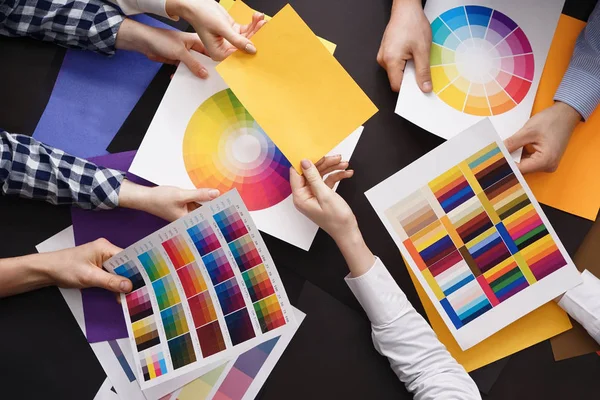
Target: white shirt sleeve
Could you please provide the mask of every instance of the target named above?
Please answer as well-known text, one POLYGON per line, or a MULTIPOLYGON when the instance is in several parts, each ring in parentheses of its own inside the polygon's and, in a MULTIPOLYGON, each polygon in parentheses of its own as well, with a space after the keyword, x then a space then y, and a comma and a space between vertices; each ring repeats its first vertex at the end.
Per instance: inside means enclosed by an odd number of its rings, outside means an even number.
POLYGON ((438 339, 428 323, 417 313, 381 261, 377 258, 375 264, 368 272, 356 278, 346 277, 346 282, 366 312, 372 324, 372 336, 375 347, 379 353, 387 357, 393 370, 409 391, 413 393, 415 400, 429 400, 458 399, 462 400, 481 399, 477 386, 461 365, 457 363, 438 339))
POLYGON ((161 16, 168 18, 172 18, 166 13, 166 0, 107 0, 110 2, 120 7, 123 12, 127 15, 131 15, 145 13, 149 13, 161 16))
POLYGON ((582 325, 590 335, 596 342, 600 343, 600 280, 587 270, 581 274, 583 283, 567 291, 558 303, 569 315, 582 325))

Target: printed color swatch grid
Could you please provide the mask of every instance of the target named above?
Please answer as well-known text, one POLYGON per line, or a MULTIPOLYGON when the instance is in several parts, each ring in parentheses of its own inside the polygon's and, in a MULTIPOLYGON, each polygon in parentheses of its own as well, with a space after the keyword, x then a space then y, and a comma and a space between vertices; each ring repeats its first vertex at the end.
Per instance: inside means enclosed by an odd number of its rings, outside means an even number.
POLYGON ((263 262, 252 239, 248 234, 235 241, 228 244, 239 268, 242 272, 247 270, 263 262))
POLYGON ((167 368, 165 360, 163 354, 158 347, 153 348, 140 355, 140 360, 142 367, 143 376, 145 381, 155 378, 162 375, 167 372, 167 368))
POLYGON ((115 269, 115 273, 119 275, 123 276, 131 280, 133 286, 132 291, 135 291, 145 285, 143 278, 135 264, 136 263, 132 260, 116 268, 115 269))
POLYGON ((147 288, 144 287, 139 290, 130 293, 126 295, 126 300, 130 316, 131 322, 135 322, 153 314, 153 312, 149 294, 148 293, 147 288))
POLYGON ((245 225, 235 207, 232 206, 214 215, 215 220, 225 238, 228 243, 248 233, 248 231, 245 225))
POLYGON ((194 257, 191 252, 184 238, 180 235, 166 241, 162 243, 163 246, 175 268, 178 269, 194 261, 194 257))
POLYGON ((195 246, 201 256, 204 256, 209 253, 220 248, 220 243, 209 222, 205 220, 190 228, 187 231, 195 246))
POLYGON ((154 248, 138 256, 138 258, 144 267, 151 281, 153 282, 160 278, 165 276, 169 274, 169 270, 166 262, 159 250, 160 249, 154 248))
POLYGON ((427 185, 387 210, 385 214, 456 329, 464 326, 519 292, 563 267, 568 265, 498 146, 494 142, 431 181, 427 185))

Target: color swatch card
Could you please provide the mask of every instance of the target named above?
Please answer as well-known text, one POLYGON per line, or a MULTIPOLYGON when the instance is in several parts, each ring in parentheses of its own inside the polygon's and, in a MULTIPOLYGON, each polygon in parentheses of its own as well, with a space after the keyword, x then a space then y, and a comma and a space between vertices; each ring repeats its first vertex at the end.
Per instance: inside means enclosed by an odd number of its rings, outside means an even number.
POLYGON ((218 65, 216 69, 251 114, 296 169, 300 171, 300 161, 306 158, 316 162, 340 143, 378 111, 376 107, 342 66, 323 45, 292 7, 288 4, 251 38, 257 49, 256 55, 249 55, 242 52, 235 52, 218 65))
POLYGON ((131 344, 134 350, 136 375, 143 390, 156 386, 185 374, 235 356, 268 339, 280 335, 283 327, 296 324, 292 310, 274 264, 238 193, 232 190, 133 245, 104 263, 105 269, 132 280, 134 290, 121 298, 131 344))
MULTIPOLYGON (((195 52, 195 56, 209 71, 209 79, 203 80, 193 75, 185 65, 180 64, 168 88, 130 168, 130 172, 158 185, 170 185, 186 188, 215 188, 224 193, 236 187, 258 228, 262 231, 303 249, 308 250, 318 230, 317 226, 295 209, 293 203, 289 178, 289 171, 291 164, 244 107, 215 70, 217 63, 195 52)), ((330 153, 341 154, 345 160, 349 160, 362 133, 361 126, 330 153)))
POLYGON ((535 95, 554 33, 564 4, 564 0, 479 0, 467 2, 460 0, 428 0, 424 10, 431 24, 432 38, 430 61, 433 93, 423 94, 416 83, 414 63, 410 62, 406 67, 396 109, 396 113, 436 135, 448 140, 488 116, 503 140, 518 131, 530 117, 535 95))
POLYGON ((485 119, 429 153, 368 191, 366 195, 414 273, 461 348, 466 350, 581 282, 580 275, 489 120, 485 119))

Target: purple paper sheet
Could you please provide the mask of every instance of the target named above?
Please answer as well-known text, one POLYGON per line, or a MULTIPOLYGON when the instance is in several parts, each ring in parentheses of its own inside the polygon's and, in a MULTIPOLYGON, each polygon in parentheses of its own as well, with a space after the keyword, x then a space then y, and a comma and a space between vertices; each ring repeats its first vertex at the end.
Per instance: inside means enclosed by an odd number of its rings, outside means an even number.
MULTIPOLYGON (((120 208, 109 211, 87 211, 72 207, 72 220, 76 245, 84 244, 97 239, 103 237, 119 247, 125 248, 168 224, 166 221, 141 211, 120 208)), ((82 289, 82 297, 86 330, 88 342, 92 343, 123 338, 128 336, 122 308, 118 302, 115 294, 107 290, 96 288, 82 289)), ((132 162, 136 151, 127 152, 96 157, 90 160, 101 166, 127 171, 132 162)), ((133 182, 145 185, 151 185, 137 176, 127 173, 127 179, 133 182)))
MULTIPOLYGON (((49 101, 34 132, 33 137, 47 144, 61 149, 76 156, 85 158, 106 154, 106 148, 118 131, 158 71, 162 64, 151 61, 141 54, 128 51, 119 51, 111 58, 88 51, 68 50, 65 56, 49 101)), ((175 29, 146 15, 138 15, 133 18, 144 24, 167 29, 175 29)))

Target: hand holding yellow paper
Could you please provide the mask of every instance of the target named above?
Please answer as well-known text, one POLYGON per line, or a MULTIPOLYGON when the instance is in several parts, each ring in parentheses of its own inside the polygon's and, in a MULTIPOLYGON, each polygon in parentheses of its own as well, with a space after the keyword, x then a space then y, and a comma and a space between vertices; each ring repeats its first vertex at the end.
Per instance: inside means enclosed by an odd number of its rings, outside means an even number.
POLYGON ((317 161, 377 112, 377 108, 343 68, 327 50, 291 6, 287 5, 252 38, 259 52, 251 56, 237 51, 217 66, 217 70, 248 111, 288 159, 295 168, 300 169, 300 161, 305 158, 317 161))

